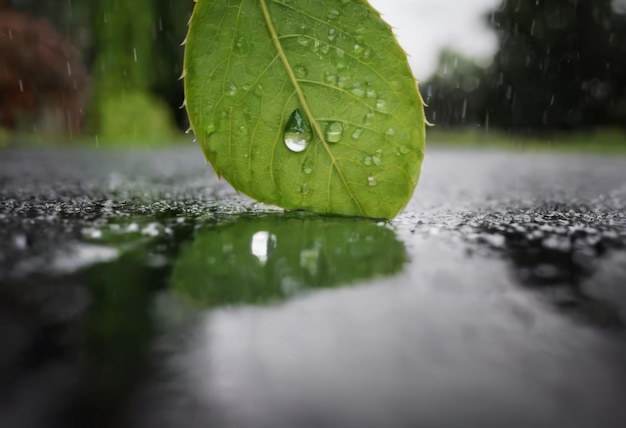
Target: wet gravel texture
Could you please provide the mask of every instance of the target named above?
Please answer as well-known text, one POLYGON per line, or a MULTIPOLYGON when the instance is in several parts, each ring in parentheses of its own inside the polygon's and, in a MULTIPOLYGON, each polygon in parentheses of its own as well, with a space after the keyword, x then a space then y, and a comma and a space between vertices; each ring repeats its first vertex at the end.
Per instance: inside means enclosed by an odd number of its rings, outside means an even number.
POLYGON ((134 152, 95 150, 25 150, 0 152, 0 424, 4 428, 98 426, 343 427, 347 426, 448 427, 475 426, 542 427, 626 427, 623 399, 626 393, 626 157, 449 150, 429 150, 420 185, 406 210, 396 219, 378 226, 392 230, 409 260, 397 275, 362 280, 344 289, 314 290, 278 303, 199 308, 172 292, 172 269, 180 255, 202 232, 223 224, 263 217, 282 219, 283 211, 251 201, 216 179, 196 147, 134 152))

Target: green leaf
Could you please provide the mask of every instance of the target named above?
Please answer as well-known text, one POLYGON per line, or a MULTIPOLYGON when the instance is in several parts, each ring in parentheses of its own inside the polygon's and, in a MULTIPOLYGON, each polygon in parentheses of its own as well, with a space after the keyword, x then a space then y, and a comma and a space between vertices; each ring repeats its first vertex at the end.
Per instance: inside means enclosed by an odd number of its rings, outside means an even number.
POLYGON ((424 150, 424 119, 422 102, 404 52, 399 46, 390 28, 364 0, 198 0, 191 20, 186 45, 184 69, 186 104, 191 124, 204 153, 216 171, 237 189, 260 201, 291 209, 303 209, 323 213, 388 218, 395 216, 408 202, 417 183, 424 150))
POLYGON ((174 289, 198 304, 206 306, 259 303, 281 300, 317 288, 335 287, 371 278, 387 276, 400 272, 407 260, 406 249, 396 238, 394 232, 367 219, 352 219, 336 217, 318 217, 289 215, 280 217, 276 216, 241 218, 230 224, 222 224, 200 232, 193 242, 182 248, 173 270, 172 281, 174 289))

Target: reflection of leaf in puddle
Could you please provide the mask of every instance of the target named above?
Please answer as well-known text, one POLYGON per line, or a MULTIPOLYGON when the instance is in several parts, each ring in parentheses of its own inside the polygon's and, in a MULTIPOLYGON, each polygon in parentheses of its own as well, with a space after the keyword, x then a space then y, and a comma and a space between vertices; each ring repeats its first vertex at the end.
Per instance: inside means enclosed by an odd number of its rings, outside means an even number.
POLYGON ((292 216, 288 217, 266 216, 254 218, 242 218, 232 223, 205 230, 197 236, 194 242, 182 249, 173 271, 173 284, 176 289, 202 305, 215 305, 264 302, 285 298, 310 289, 333 287, 378 277, 388 276, 400 271, 407 259, 405 247, 396 239, 394 232, 367 219, 292 216))

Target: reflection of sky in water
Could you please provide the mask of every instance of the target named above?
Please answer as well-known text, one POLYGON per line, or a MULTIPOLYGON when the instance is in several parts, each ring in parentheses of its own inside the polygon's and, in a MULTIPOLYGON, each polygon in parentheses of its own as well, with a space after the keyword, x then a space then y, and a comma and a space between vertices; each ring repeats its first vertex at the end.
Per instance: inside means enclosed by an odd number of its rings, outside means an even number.
POLYGON ((467 55, 482 59, 491 57, 495 52, 497 45, 496 35, 485 24, 485 13, 501 4, 500 0, 370 0, 373 7, 380 11, 386 21, 393 27, 402 47, 407 51, 412 69, 417 78, 422 81, 428 79, 436 69, 439 53, 442 48, 449 46, 467 55))

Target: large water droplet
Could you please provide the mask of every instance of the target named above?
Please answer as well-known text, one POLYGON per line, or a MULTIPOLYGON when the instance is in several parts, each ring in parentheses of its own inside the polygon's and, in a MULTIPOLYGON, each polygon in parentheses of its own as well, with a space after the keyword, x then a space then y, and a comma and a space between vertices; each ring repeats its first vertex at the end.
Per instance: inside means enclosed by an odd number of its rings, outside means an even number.
POLYGON ((284 136, 284 141, 287 148, 294 152, 301 152, 306 149, 312 138, 312 134, 310 125, 306 119, 301 114, 300 109, 295 109, 292 113, 285 127, 284 136))
POLYGON ((325 137, 326 135, 326 141, 330 143, 335 143, 341 141, 343 137, 343 124, 339 122, 332 122, 327 125, 326 130, 325 137))

